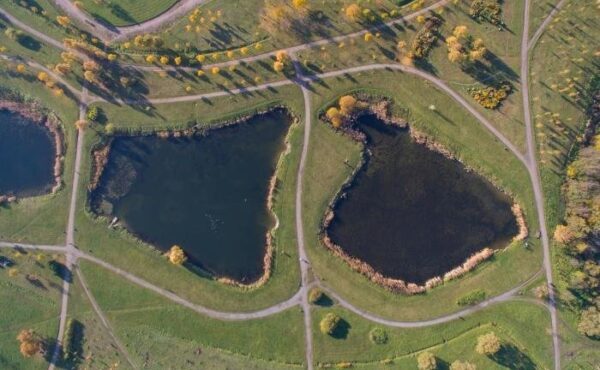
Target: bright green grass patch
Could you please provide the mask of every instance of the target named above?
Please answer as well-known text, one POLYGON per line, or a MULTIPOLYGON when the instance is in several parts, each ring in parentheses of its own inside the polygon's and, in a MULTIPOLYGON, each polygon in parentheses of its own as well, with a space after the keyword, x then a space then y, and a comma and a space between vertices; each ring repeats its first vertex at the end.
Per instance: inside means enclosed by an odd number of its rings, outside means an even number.
MULTIPOLYGON (((484 289, 489 296, 495 296, 515 287, 535 274, 541 267, 541 250, 536 240, 530 240, 532 245, 528 250, 518 243, 497 254, 492 261, 484 264, 465 277, 443 285, 424 295, 410 296, 397 295, 377 286, 355 272, 324 248, 318 238, 322 218, 329 203, 359 163, 361 146, 347 137, 336 133, 315 117, 313 126, 304 182, 304 224, 308 251, 314 271, 325 284, 354 304, 371 312, 388 317, 405 320, 415 320, 436 317, 460 309, 455 303, 457 298, 476 289, 484 289)), ((348 78, 329 79, 323 82, 324 87, 315 85, 314 105, 317 110, 323 109, 345 92, 351 91, 357 86, 370 86, 369 93, 386 96, 393 99, 395 111, 407 119, 413 128, 430 135, 454 153, 467 164, 492 179, 500 186, 513 194, 518 203, 524 208, 531 235, 537 231, 537 219, 528 176, 522 164, 496 141, 488 131, 448 97, 417 78, 398 72, 380 71, 356 74, 348 78), (427 107, 433 103, 438 109, 433 112, 427 107)))
POLYGON ((95 265, 85 262, 81 266, 91 290, 132 357, 140 363, 145 359, 147 352, 152 354, 149 358, 151 368, 163 368, 168 365, 181 368, 173 364, 182 363, 193 354, 195 349, 206 346, 222 349, 232 353, 242 354, 253 358, 283 363, 300 364, 304 358, 303 350, 304 346, 302 316, 300 309, 296 308, 262 319, 243 321, 224 321, 208 318, 176 304, 150 291, 138 287, 95 265))
POLYGON ((64 244, 67 217, 74 161, 74 152, 76 137, 73 125, 78 116, 77 104, 66 96, 54 97, 49 89, 40 84, 35 77, 37 73, 33 71, 29 71, 22 75, 7 72, 7 70, 15 71, 15 64, 3 62, 0 74, 0 85, 19 92, 23 95, 40 101, 41 105, 56 113, 60 119, 65 136, 66 154, 64 165, 63 180, 64 186, 56 195, 47 195, 22 199, 15 203, 0 208, 0 240, 52 244, 64 244))
POLYGON ((126 26, 141 23, 151 19, 163 13, 176 4, 180 0, 146 0, 142 1, 136 0, 82 0, 84 10, 91 14, 94 18, 114 26, 126 26))
POLYGON ((357 365, 363 364, 375 368, 381 366, 380 361, 390 358, 393 362, 391 368, 416 368, 416 354, 424 350, 428 350, 438 357, 438 363, 450 363, 458 359, 473 362, 481 369, 496 369, 514 366, 517 362, 516 353, 521 352, 521 362, 534 364, 541 368, 552 368, 552 351, 551 338, 547 331, 550 325, 548 312, 541 305, 517 301, 492 306, 487 309, 448 323, 422 328, 407 329, 401 328, 383 327, 388 335, 388 341, 384 344, 374 345, 369 339, 369 332, 380 325, 369 321, 346 310, 336 307, 315 309, 313 323, 313 336, 315 352, 315 361, 323 363, 353 362, 357 365), (514 345, 509 352, 510 356, 503 361, 496 361, 475 352, 476 337, 493 330, 505 343, 514 345), (339 331, 337 337, 327 336, 320 333, 317 320, 327 312, 335 312, 344 320, 343 329, 339 331))
POLYGON ((47 368, 48 364, 40 355, 26 360, 19 352, 19 344, 15 337, 22 329, 32 329, 37 333, 53 342, 58 328, 58 315, 60 308, 60 295, 62 291, 62 280, 51 271, 47 264, 53 257, 45 254, 33 252, 22 254, 8 248, 0 248, 0 254, 13 260, 16 264, 12 268, 17 274, 11 277, 8 269, 0 269, 0 333, 0 367, 4 369, 40 369, 47 368))

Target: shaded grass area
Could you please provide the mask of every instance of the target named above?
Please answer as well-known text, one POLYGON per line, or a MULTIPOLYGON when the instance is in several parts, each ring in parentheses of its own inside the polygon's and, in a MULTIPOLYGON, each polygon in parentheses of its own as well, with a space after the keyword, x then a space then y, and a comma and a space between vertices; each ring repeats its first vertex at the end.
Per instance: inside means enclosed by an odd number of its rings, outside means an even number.
MULTIPOLYGON (((274 200, 274 210, 281 224, 274 234, 274 256, 273 275, 263 287, 249 291, 228 286, 171 264, 153 248, 132 238, 127 232, 109 229, 107 220, 93 218, 86 209, 87 193, 91 162, 90 151, 100 138, 90 130, 87 135, 82 167, 82 182, 79 190, 76 240, 79 248, 175 293, 194 302, 211 308, 229 311, 249 311, 267 307, 288 299, 298 290, 299 272, 294 216, 296 174, 302 142, 303 125, 296 125, 291 128, 290 139, 290 153, 285 156, 278 171, 279 183, 274 200)), ((211 100, 210 104, 205 102, 184 103, 159 105, 149 112, 145 110, 135 111, 127 107, 101 105, 110 122, 114 122, 119 131, 134 132, 184 128, 197 124, 203 127, 209 127, 279 105, 285 105, 302 123, 301 106, 297 99, 299 91, 295 86, 274 93, 267 91, 252 97, 239 96, 211 100)))
POLYGON ((315 361, 323 363, 353 362, 358 368, 380 368, 382 360, 391 360, 390 368, 416 369, 416 354, 426 350, 432 352, 437 358, 440 368, 445 369, 456 360, 473 362, 479 369, 497 369, 506 368, 517 369, 552 368, 552 351, 551 338, 547 331, 550 325, 548 311, 540 305, 518 301, 513 301, 496 305, 453 322, 422 328, 407 329, 386 327, 368 321, 344 309, 337 307, 315 309, 313 317, 313 335, 315 346, 315 361), (491 357, 480 355, 475 352, 477 336, 493 331, 503 340, 504 346, 497 356, 491 357), (336 312, 343 320, 343 326, 332 336, 323 335, 318 328, 319 319, 327 312, 336 312), (382 327, 389 337, 385 344, 374 344, 369 339, 369 331, 375 327, 382 327))
MULTIPOLYGON (((408 297, 394 294, 375 285, 356 273, 322 246, 318 236, 322 218, 328 205, 359 162, 361 146, 348 138, 339 134, 314 117, 314 122, 304 182, 304 223, 308 252, 312 262, 312 267, 323 282, 355 305, 376 314, 396 319, 411 320, 430 318, 457 311, 456 298, 477 289, 483 290, 489 298, 515 287, 536 273, 541 267, 541 251, 537 239, 531 239, 529 249, 518 243, 497 254, 491 262, 485 263, 465 277, 439 287, 426 294, 408 297)), ((342 94, 353 91, 356 86, 371 86, 365 91, 374 96, 385 96, 392 99, 395 112, 408 120, 412 127, 431 136, 458 156, 464 163, 485 175, 513 195, 524 209, 531 236, 537 232, 537 219, 528 175, 521 163, 509 152, 480 124, 448 97, 417 78, 399 72, 379 71, 358 74, 324 81, 322 86, 315 85, 314 105, 316 110, 322 110, 342 94), (437 108, 434 112, 427 107, 433 103, 437 108)))
POLYGON ((47 265, 52 256, 40 253, 31 253, 23 254, 7 248, 0 248, 0 255, 7 256, 15 262, 15 276, 10 276, 8 269, 0 269, 0 333, 0 367, 4 369, 46 369, 49 363, 40 355, 28 359, 23 357, 19 351, 19 343, 15 338, 22 329, 32 329, 46 339, 51 351, 58 328, 58 316, 60 308, 60 295, 62 291, 62 281, 47 265))
MULTIPOLYGON (((587 121, 586 111, 589 100, 589 84, 600 72, 600 41, 597 36, 600 32, 597 4, 580 0, 566 2, 562 9, 548 26, 531 53, 531 89, 532 115, 538 148, 538 156, 541 166, 542 183, 545 195, 545 205, 549 232, 553 233, 555 225, 562 222, 564 207, 561 191, 567 165, 577 152, 578 141, 587 121), (554 63, 545 63, 552 59, 554 63)), ((599 362, 597 344, 575 331, 580 313, 568 304, 572 296, 568 289, 573 268, 569 258, 555 244, 552 251, 553 255, 555 281, 558 292, 561 341, 564 367, 568 369, 586 369, 599 362)), ((551 6, 559 1, 540 1, 533 9, 534 21, 541 22, 543 12, 549 13, 551 6)))
POLYGON ((146 0, 142 1, 136 0, 82 0, 83 5, 82 8, 89 13, 96 19, 113 26, 126 26, 141 23, 151 19, 163 13, 176 4, 180 0, 146 0))
POLYGON ((152 292, 131 284, 95 265, 83 261, 81 268, 86 277, 91 290, 132 357, 139 364, 144 363, 150 368, 164 368, 170 366, 177 368, 196 368, 208 360, 203 357, 204 347, 219 348, 230 354, 246 355, 246 360, 263 360, 273 362, 273 366, 280 364, 301 364, 304 358, 302 314, 298 307, 263 319, 243 321, 222 321, 205 317, 161 297, 152 292))
MULTIPOLYGON (((2 71, 0 75, 0 85, 19 92, 23 95, 40 101, 41 105, 56 113, 62 123, 61 127, 64 131, 66 150, 63 175, 63 188, 56 194, 22 199, 15 203, 0 207, 0 240, 9 241, 51 244, 64 244, 68 205, 72 180, 74 160, 74 152, 76 137, 73 124, 78 116, 77 103, 66 96, 54 97, 51 92, 37 81, 34 72, 30 71, 23 75, 19 75, 2 71)), ((8 63, 6 69, 15 70, 14 64, 8 63)))
MULTIPOLYGON (((519 82, 521 33, 523 25, 523 2, 504 3, 503 8, 503 18, 506 24, 506 29, 500 30, 488 23, 478 23, 469 16, 470 0, 461 0, 435 12, 443 21, 437 42, 432 49, 429 58, 415 61, 415 67, 425 70, 443 80, 460 94, 485 116, 514 144, 524 152, 525 146, 525 134, 519 82), (460 25, 467 26, 469 34, 474 38, 482 38, 488 51, 484 59, 470 66, 449 62, 447 47, 444 41, 446 37, 451 36, 454 28, 460 25), (483 108, 472 98, 468 89, 486 86, 496 86, 506 81, 514 90, 496 111, 483 108)), ((308 72, 315 73, 374 63, 397 63, 398 57, 406 54, 410 50, 415 34, 424 26, 415 20, 375 33, 373 40, 368 42, 362 37, 347 40, 342 43, 334 43, 304 51, 298 54, 308 72), (401 40, 407 45, 403 52, 398 51, 397 45, 401 40)))
MULTIPOLYGON (((270 32, 261 27, 261 12, 267 2, 263 0, 214 0, 201 5, 201 17, 206 18, 204 23, 197 22, 190 24, 188 17, 183 17, 158 34, 163 38, 170 53, 179 54, 190 54, 232 50, 240 57, 240 48, 248 47, 248 56, 301 44, 319 39, 328 38, 356 31, 381 23, 381 17, 385 12, 388 22, 391 18, 412 13, 411 5, 401 7, 396 0, 380 0, 376 2, 362 2, 361 6, 370 9, 377 19, 375 22, 351 21, 343 15, 342 9, 353 2, 349 0, 335 1, 310 1, 309 21, 296 24, 290 29, 278 28, 276 32, 270 32), (187 25, 191 25, 190 31, 185 30, 187 25), (256 49, 256 43, 260 43, 261 47, 256 49), (392 10, 396 11, 395 16, 391 15, 392 10), (200 26, 197 33, 195 26, 200 26), (210 21, 215 16, 215 22, 210 21), (216 15, 220 11, 221 16, 216 15)), ((424 0, 424 6, 432 4, 435 0, 424 0)), ((413 2, 410 0, 401 2, 404 4, 413 2)), ((141 54, 149 51, 145 49, 141 54)))

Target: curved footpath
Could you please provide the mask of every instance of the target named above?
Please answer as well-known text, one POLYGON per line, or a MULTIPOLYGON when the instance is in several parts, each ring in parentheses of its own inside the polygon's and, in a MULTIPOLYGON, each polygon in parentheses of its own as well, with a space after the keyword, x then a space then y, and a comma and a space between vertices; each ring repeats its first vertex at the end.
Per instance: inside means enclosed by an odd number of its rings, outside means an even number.
POLYGON ((158 29, 162 26, 182 17, 195 8, 210 0, 180 0, 164 12, 151 19, 138 24, 127 26, 116 27, 99 21, 84 11, 75 6, 73 2, 69 0, 53 0, 54 4, 61 9, 71 18, 76 20, 83 25, 84 25, 105 43, 122 40, 134 35, 152 32, 158 29))

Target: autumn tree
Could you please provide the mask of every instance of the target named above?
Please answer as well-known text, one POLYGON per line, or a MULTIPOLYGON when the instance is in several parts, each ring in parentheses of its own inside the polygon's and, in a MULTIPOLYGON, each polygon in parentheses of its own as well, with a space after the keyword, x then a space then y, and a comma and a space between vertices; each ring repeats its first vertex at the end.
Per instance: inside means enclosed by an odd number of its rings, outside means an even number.
POLYGON ((21 354, 25 357, 31 357, 37 354, 42 352, 44 348, 44 342, 40 336, 32 330, 30 329, 28 330, 21 330, 16 338, 20 344, 20 350, 21 354))
POLYGON ((70 26, 71 22, 70 18, 67 16, 57 16, 56 19, 57 23, 61 26, 66 28, 70 26))
POLYGON ((487 52, 484 42, 481 38, 474 39, 471 35, 469 35, 467 27, 463 25, 459 25, 454 28, 452 36, 446 37, 446 43, 448 50, 448 60, 454 63, 473 62, 479 61, 484 58, 487 52))
POLYGON ((339 325, 341 321, 341 318, 337 315, 333 313, 327 313, 320 322, 319 325, 320 330, 323 334, 328 335, 332 335, 335 331, 339 325))
POLYGON ((490 356, 496 354, 500 350, 501 346, 501 341, 493 331, 489 333, 484 335, 479 336, 477 341, 476 350, 479 354, 490 356))
POLYGON ((361 6, 356 3, 354 3, 349 5, 345 8, 344 13, 347 18, 352 21, 357 21, 361 18, 362 11, 361 6))
POLYGON ((343 122, 343 116, 339 110, 339 109, 335 107, 332 107, 327 110, 326 115, 326 116, 330 121, 332 123, 333 127, 338 128, 342 126, 343 122))
POLYGON ((339 100, 340 111, 343 115, 348 116, 352 114, 355 110, 357 107, 357 103, 358 103, 357 99, 350 95, 344 95, 346 96, 342 96, 339 100))
POLYGON ((567 244, 574 240, 575 236, 567 226, 563 225, 558 225, 555 229, 554 234, 553 236, 556 241, 562 244, 567 244))
POLYGON ((592 306, 582 312, 580 320, 577 327, 579 332, 591 338, 600 339, 600 311, 596 306, 592 306))
POLYGON ((283 72, 285 69, 288 62, 289 57, 285 51, 278 51, 276 54, 275 60, 273 65, 273 69, 277 72, 283 72))
POLYGON ((421 352, 417 357, 417 361, 418 369, 421 370, 435 370, 437 367, 437 361, 435 356, 430 352, 421 352))
POLYGON ((168 253, 168 257, 170 262, 176 265, 182 265, 187 259, 187 255, 186 257, 185 253, 181 247, 177 245, 173 245, 170 249, 168 253))

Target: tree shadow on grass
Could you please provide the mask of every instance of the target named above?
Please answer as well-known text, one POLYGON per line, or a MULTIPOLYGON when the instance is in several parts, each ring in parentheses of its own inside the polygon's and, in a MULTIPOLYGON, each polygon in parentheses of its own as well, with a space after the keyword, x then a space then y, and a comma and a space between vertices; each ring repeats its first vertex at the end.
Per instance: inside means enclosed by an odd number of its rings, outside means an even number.
POLYGON ((351 326, 346 320, 342 319, 341 318, 337 326, 331 335, 332 338, 337 339, 346 339, 348 336, 351 326))
POLYGON ((502 346, 499 352, 492 356, 489 357, 499 364, 508 368, 516 370, 532 370, 538 368, 534 362, 524 353, 520 349, 515 346, 511 344, 506 344, 502 346))

